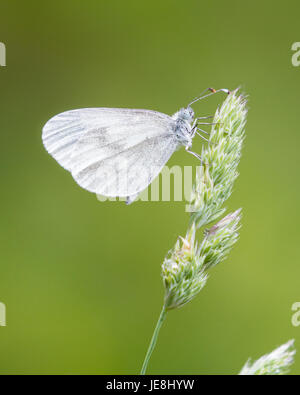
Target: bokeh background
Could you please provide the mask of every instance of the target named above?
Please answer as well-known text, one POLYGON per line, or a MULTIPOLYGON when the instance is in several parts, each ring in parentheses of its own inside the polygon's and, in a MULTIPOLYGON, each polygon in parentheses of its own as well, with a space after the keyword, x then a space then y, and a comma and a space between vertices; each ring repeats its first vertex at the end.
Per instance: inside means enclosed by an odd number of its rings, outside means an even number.
MULTIPOLYGON (((138 202, 128 207, 122 202, 100 202, 91 194, 78 187, 70 175, 47 154, 41 142, 41 127, 52 116, 65 110, 92 106, 147 108, 172 114, 208 86, 233 88, 240 86, 249 96, 249 113, 246 144, 234 193, 228 204, 229 209, 243 208, 244 217, 240 240, 226 262, 212 271, 207 286, 195 300, 183 308, 169 314, 149 367, 149 374, 236 374, 250 356, 256 358, 292 338, 296 338, 296 346, 300 351, 300 328, 291 326, 292 304, 300 300, 299 214, 299 145, 300 68, 293 67, 291 45, 299 40, 299 1, 225 1, 214 2, 161 0, 142 1, 64 0, 47 2, 11 0, 0 4, 0 40, 7 46, 7 67, 0 67, 1 183, 1 204, 0 301, 7 305, 7 327, 0 327, 0 374, 135 374, 139 372, 163 299, 160 264, 178 236, 185 233, 188 219, 184 202, 138 202)), ((198 114, 210 115, 224 98, 220 95, 194 106, 198 114)), ((195 165, 197 161, 182 150, 172 157, 170 165, 195 165)), ((300 373, 300 356, 291 373, 300 373)), ((195 139, 193 150, 200 151, 201 139, 195 139)))

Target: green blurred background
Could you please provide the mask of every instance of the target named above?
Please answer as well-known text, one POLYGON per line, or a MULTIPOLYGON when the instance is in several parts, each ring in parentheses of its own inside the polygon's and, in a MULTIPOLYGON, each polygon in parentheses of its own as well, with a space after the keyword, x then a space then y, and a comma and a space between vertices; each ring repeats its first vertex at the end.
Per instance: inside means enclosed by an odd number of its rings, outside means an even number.
MULTIPOLYGON (((300 351, 300 328, 291 326, 292 304, 300 300, 299 221, 299 131, 300 69, 291 65, 291 44, 299 40, 299 1, 286 1, 281 4, 271 1, 222 1, 206 2, 193 0, 111 1, 56 1, 47 2, 11 0, 0 4, 0 40, 7 46, 7 67, 0 67, 1 181, 1 226, 0 301, 7 305, 7 327, 0 327, 0 374, 136 374, 140 369, 163 299, 160 264, 178 236, 185 233, 188 219, 184 202, 138 202, 128 207, 122 202, 98 202, 94 196, 78 187, 70 175, 47 154, 41 142, 41 127, 50 117, 65 110, 93 106, 148 108, 172 114, 208 86, 233 89, 239 85, 249 96, 249 113, 246 144, 234 193, 228 205, 229 210, 243 207, 244 217, 240 240, 227 261, 212 271, 207 286, 195 300, 183 308, 169 314, 149 367, 149 374, 236 374, 250 356, 256 358, 293 337, 300 351)), ((224 98, 220 95, 194 106, 198 114, 210 115, 224 98)), ((170 165, 195 165, 197 161, 182 150, 172 157, 170 165)), ((291 371, 300 374, 300 357, 291 371)), ((201 139, 195 139, 194 150, 200 151, 201 139)))

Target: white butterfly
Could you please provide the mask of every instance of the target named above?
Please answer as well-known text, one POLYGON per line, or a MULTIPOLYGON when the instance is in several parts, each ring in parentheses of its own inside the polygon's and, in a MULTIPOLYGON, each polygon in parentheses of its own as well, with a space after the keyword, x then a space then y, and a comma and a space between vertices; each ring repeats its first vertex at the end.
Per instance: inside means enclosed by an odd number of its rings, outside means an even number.
POLYGON ((194 119, 194 112, 190 106, 196 101, 218 91, 210 89, 212 93, 198 98, 193 101, 185 108, 181 109, 172 116, 149 110, 104 108, 89 108, 68 111, 55 116, 47 122, 43 129, 43 142, 48 152, 56 159, 58 163, 71 173, 76 182, 84 189, 97 194, 112 197, 127 197, 127 203, 131 203, 158 175, 175 150, 182 146, 189 152, 198 157, 198 155, 188 150, 192 144, 192 140, 198 129, 196 124, 200 118, 194 119))

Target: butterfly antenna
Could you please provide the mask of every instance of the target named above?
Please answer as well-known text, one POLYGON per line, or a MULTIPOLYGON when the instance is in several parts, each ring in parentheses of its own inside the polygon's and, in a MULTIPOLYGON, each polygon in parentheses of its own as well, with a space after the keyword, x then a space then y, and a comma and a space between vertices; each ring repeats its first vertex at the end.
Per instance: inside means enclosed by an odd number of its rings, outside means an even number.
POLYGON ((188 108, 189 107, 194 103, 210 96, 220 92, 223 92, 227 94, 230 94, 230 91, 227 89, 222 89, 216 90, 213 88, 207 88, 206 90, 202 92, 200 96, 196 98, 190 103, 188 104, 188 108), (206 92, 211 92, 209 93, 205 95, 206 92))

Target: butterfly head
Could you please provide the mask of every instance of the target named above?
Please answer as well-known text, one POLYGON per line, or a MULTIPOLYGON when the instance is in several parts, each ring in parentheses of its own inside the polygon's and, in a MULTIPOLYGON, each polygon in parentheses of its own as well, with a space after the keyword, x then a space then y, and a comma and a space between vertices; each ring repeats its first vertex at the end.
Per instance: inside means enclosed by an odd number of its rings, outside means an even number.
POLYGON ((189 106, 187 108, 183 108, 179 110, 178 114, 178 118, 182 119, 180 120, 188 121, 190 124, 193 121, 194 117, 194 113, 193 109, 189 106))

